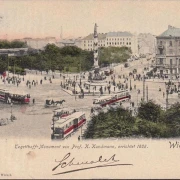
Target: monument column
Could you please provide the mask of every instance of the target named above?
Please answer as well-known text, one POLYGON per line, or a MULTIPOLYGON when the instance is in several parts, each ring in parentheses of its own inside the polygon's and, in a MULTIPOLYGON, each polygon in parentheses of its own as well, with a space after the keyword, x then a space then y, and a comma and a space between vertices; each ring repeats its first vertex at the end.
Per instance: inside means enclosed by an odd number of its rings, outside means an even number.
POLYGON ((99 68, 98 59, 98 38, 97 27, 98 27, 96 23, 95 22, 94 31, 94 42, 93 46, 94 54, 94 65, 95 69, 98 68, 99 68))

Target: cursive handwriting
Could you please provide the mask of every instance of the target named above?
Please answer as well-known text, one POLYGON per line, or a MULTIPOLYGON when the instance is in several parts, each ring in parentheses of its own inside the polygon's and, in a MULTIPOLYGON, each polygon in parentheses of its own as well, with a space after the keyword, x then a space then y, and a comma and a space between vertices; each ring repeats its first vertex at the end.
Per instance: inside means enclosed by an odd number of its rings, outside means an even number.
POLYGON ((54 161, 60 163, 51 170, 54 171, 59 167, 63 169, 69 166, 75 166, 77 167, 81 165, 94 165, 94 166, 83 168, 76 169, 68 171, 66 171, 54 174, 52 175, 57 175, 61 174, 70 173, 78 171, 80 171, 95 168, 99 168, 111 166, 131 166, 134 164, 118 164, 116 163, 120 161, 116 159, 116 154, 112 155, 111 157, 106 159, 102 157, 102 155, 96 160, 92 160, 81 162, 77 162, 74 157, 71 157, 71 153, 67 153, 63 158, 63 159, 59 161, 56 160, 54 161), (97 165, 98 164, 100 165, 97 165))

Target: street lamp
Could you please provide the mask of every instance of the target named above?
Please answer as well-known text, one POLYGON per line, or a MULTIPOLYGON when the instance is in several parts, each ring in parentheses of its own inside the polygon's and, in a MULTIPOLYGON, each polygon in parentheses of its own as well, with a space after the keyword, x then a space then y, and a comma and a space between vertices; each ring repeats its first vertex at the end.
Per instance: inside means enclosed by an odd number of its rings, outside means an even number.
POLYGON ((53 130, 52 134, 51 139, 54 139, 55 129, 54 124, 55 126, 55 117, 53 117, 52 120, 53 121, 52 128, 52 132, 53 130))
POLYGON ((76 82, 74 80, 74 87, 75 99, 76 101, 76 82))
POLYGON ((166 111, 168 109, 168 105, 169 105, 168 101, 169 89, 167 87, 166 92, 166 111))
POLYGON ((168 109, 169 103, 169 98, 168 100, 169 96, 169 91, 172 84, 172 81, 171 83, 170 79, 168 83, 165 83, 166 89, 166 111, 168 109))
POLYGON ((12 109, 13 103, 11 102, 10 106, 11 104, 11 116, 10 120, 12 121, 13 120, 12 109))
POLYGON ((132 90, 131 79, 130 77, 130 92, 132 90))
POLYGON ((137 91, 137 108, 138 106, 138 97, 139 91, 137 91))

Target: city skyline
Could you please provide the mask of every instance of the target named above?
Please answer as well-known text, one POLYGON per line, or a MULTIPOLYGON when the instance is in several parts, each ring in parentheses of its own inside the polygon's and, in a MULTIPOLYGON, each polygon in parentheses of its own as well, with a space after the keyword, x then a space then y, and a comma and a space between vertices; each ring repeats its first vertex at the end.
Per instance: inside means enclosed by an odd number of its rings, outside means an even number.
POLYGON ((80 0, 75 1, 71 0, 66 1, 64 0, 51 1, 47 0, 8 0, 9 1, 0 0, 0 39, 19 39, 27 37, 36 38, 53 37, 60 38, 61 30, 61 26, 63 30, 62 34, 63 38, 74 37, 84 37, 93 32, 94 23, 97 23, 98 27, 98 32, 103 33, 115 31, 128 31, 134 33, 150 33, 154 35, 158 35, 165 31, 169 25, 180 27, 180 21, 176 18, 180 13, 178 10, 180 6, 180 1, 166 1, 162 0, 156 1, 126 1, 108 0, 104 1, 100 0, 95 1, 91 0, 84 1, 80 0))

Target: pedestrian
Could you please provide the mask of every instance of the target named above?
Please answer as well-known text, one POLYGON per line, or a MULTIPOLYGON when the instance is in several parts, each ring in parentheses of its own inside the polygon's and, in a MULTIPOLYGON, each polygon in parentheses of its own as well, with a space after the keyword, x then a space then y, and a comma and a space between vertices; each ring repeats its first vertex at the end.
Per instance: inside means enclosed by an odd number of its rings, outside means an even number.
POLYGON ((35 104, 35 99, 33 97, 33 104, 35 104))
POLYGON ((80 134, 78 137, 78 141, 80 141, 80 134))
POLYGON ((165 97, 165 93, 163 91, 163 99, 165 97))
POLYGON ((95 112, 94 111, 92 107, 91 109, 91 113, 95 112))

